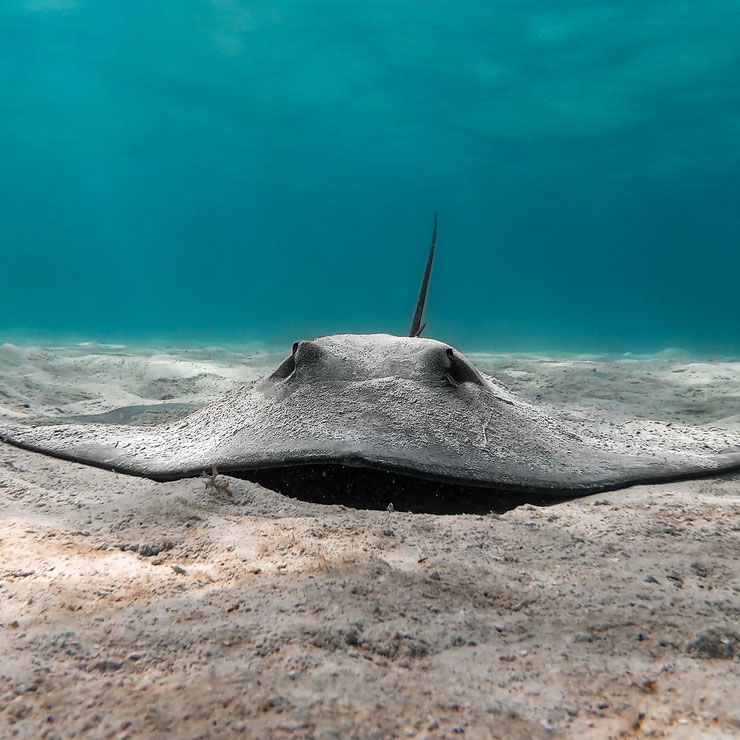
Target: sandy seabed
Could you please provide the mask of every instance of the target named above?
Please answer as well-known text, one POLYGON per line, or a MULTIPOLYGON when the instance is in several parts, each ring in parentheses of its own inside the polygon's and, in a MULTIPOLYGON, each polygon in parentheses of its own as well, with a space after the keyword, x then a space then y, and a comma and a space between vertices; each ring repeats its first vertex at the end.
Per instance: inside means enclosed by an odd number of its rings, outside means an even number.
MULTIPOLYGON (((217 488, 198 478, 161 484, 63 461, 0 444, 0 735, 35 738, 250 737, 347 738, 740 737, 740 475, 625 489, 541 507, 525 505, 499 515, 438 515, 352 509, 297 501, 250 482, 219 476, 217 488)), ((220 348, 182 350, 81 345, 44 348, 0 345, 0 419, 33 422, 103 414, 117 408, 171 402, 184 411, 276 366, 283 354, 220 348)), ((685 423, 740 434, 740 362, 669 352, 649 357, 571 357, 468 355, 477 365, 526 399, 559 404, 583 417, 629 425, 642 420, 685 423)))

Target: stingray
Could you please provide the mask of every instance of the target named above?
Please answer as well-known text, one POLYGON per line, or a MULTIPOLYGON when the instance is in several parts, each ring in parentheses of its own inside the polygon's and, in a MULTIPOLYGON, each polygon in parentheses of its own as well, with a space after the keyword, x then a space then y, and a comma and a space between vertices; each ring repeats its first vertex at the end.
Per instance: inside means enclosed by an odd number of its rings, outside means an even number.
POLYGON ((433 237, 409 336, 338 334, 295 343, 289 356, 268 376, 253 384, 240 386, 182 418, 144 427, 98 423, 34 426, 0 425, 0 439, 17 446, 53 456, 160 481, 197 476, 210 471, 250 478, 268 470, 308 472, 365 471, 374 482, 373 471, 474 488, 483 498, 494 500, 497 492, 515 492, 557 497, 579 495, 637 484, 711 475, 740 468, 740 438, 704 429, 663 425, 658 433, 629 432, 612 423, 575 418, 565 409, 525 401, 475 367, 461 352, 444 342, 422 337, 422 319, 437 237, 437 219, 435 214, 433 237))

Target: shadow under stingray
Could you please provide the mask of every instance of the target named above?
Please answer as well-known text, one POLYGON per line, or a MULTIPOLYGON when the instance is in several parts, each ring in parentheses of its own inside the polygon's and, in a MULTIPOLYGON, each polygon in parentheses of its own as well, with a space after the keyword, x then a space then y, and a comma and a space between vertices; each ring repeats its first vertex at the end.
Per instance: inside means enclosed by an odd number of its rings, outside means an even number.
POLYGON ((579 496, 572 494, 558 496, 518 492, 421 479, 400 473, 336 464, 316 464, 243 471, 230 471, 225 475, 251 481, 290 497, 312 503, 341 505, 360 509, 387 510, 391 504, 394 511, 434 514, 502 514, 524 504, 546 506, 561 503, 579 496))

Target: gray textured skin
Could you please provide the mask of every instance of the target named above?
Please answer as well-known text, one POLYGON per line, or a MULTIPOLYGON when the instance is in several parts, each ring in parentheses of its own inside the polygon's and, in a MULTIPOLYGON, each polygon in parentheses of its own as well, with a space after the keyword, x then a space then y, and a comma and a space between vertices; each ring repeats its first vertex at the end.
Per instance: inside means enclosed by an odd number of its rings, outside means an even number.
POLYGON ((0 438, 21 447, 114 470, 161 480, 194 476, 215 467, 221 472, 314 463, 334 463, 402 472, 419 477, 501 489, 559 495, 604 490, 640 482, 706 475, 740 468, 740 443, 729 449, 707 448, 705 437, 693 439, 668 427, 658 446, 649 443, 635 456, 611 425, 585 430, 548 408, 523 402, 479 371, 459 352, 436 340, 379 335, 336 335, 294 345, 293 354, 270 376, 255 385, 239 387, 177 422, 142 428, 98 424, 31 427, 0 426, 0 438))

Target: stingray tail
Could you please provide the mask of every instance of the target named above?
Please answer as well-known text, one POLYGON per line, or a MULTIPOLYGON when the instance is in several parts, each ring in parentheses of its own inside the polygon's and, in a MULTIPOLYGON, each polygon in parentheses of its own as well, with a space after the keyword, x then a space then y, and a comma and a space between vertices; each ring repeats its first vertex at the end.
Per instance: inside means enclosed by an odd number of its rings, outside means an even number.
POLYGON ((422 323, 422 319, 426 298, 430 277, 434 256, 437 234, 437 213, 435 213, 432 240, 422 284, 418 300, 409 335, 411 337, 419 337, 427 325, 422 323))

